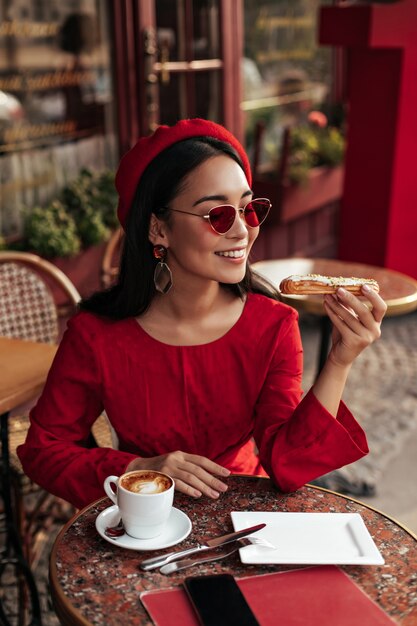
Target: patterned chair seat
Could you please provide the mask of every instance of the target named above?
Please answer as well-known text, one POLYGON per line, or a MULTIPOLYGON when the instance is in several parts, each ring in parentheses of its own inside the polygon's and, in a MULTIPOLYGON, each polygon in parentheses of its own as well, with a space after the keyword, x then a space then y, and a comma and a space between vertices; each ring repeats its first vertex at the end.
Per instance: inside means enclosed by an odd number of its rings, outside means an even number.
MULTIPOLYGON (((0 335, 8 337, 53 344, 58 342, 60 337, 61 309, 56 303, 58 293, 64 293, 74 311, 80 297, 78 291, 63 272, 47 261, 35 255, 26 253, 2 251, 0 255, 0 335)), ((16 448, 25 441, 29 425, 26 406, 21 415, 18 409, 9 420, 9 445, 13 495, 19 528, 25 553, 29 563, 34 564, 39 557, 38 542, 39 535, 45 534, 48 525, 48 517, 59 515, 64 522, 72 510, 68 504, 49 494, 31 481, 24 473, 16 453, 16 448)), ((92 435, 94 445, 113 447, 112 433, 107 418, 103 413, 93 426, 92 435)), ((68 317, 68 306, 64 306, 65 316, 68 317)))

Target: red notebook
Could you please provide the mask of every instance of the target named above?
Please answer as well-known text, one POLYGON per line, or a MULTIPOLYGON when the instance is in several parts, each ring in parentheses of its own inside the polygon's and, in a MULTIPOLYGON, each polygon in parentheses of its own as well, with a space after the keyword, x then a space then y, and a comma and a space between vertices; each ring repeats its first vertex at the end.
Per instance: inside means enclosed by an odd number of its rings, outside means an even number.
MULTIPOLYGON (((360 624, 368 626, 392 626, 396 623, 340 569, 334 566, 320 566, 237 579, 238 584, 253 612, 262 626, 275 626, 279 623, 286 626, 356 626, 360 624)), ((198 626, 198 621, 184 589, 178 588, 142 592, 140 596, 142 602, 156 626, 198 626)))

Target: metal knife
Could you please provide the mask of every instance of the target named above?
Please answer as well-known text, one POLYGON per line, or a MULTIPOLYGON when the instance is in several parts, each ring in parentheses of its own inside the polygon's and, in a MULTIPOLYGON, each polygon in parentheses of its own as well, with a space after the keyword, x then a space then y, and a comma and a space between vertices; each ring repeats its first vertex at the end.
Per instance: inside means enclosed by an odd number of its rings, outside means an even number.
POLYGON ((210 550, 252 534, 260 530, 266 526, 265 522, 257 525, 231 533, 210 539, 198 544, 191 548, 185 550, 173 552, 163 555, 144 560, 140 564, 141 569, 146 571, 158 568, 173 561, 176 561, 192 554, 210 550))
POLYGON ((188 568, 192 566, 214 561, 218 561, 226 558, 247 545, 252 545, 250 539, 244 538, 226 545, 224 549, 217 553, 209 555, 202 555, 202 558, 198 555, 193 556, 190 558, 181 559, 167 564, 161 567, 159 571, 164 575, 168 575, 174 572, 188 568))

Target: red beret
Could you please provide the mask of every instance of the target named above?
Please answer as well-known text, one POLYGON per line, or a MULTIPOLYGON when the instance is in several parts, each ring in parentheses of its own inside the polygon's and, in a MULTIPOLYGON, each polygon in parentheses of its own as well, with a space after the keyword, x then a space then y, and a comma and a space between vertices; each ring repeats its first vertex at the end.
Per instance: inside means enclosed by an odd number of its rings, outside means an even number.
POLYGON ((118 212, 118 219, 124 227, 140 179, 146 168, 157 155, 170 146, 187 138, 199 136, 208 136, 230 144, 240 157, 249 186, 253 183, 249 161, 246 152, 238 140, 223 126, 207 120, 196 118, 195 119, 181 120, 171 127, 163 125, 158 127, 152 135, 142 138, 122 157, 116 174, 115 183, 119 195, 118 212))

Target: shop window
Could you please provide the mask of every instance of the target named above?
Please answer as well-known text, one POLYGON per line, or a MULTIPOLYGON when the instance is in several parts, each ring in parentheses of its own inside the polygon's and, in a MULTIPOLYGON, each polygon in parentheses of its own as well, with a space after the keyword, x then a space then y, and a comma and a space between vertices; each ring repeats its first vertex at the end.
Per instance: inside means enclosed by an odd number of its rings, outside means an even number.
POLYGON ((157 107, 159 111, 159 122, 172 125, 181 118, 194 117, 201 117, 220 122, 222 117, 222 92, 221 71, 223 67, 220 40, 220 13, 219 0, 198 0, 186 3, 180 0, 155 0, 157 52, 157 62, 155 67, 159 77, 157 101, 157 107))
POLYGON ((314 109, 328 108, 332 89, 332 54, 330 48, 317 46, 317 23, 319 6, 332 3, 321 0, 244 0, 244 57, 242 61, 243 91, 241 106, 244 117, 245 139, 249 154, 253 155, 256 125, 262 124, 264 130, 260 154, 260 169, 272 170, 278 167, 284 131, 286 127, 300 126, 307 122, 309 112, 314 109))
POLYGON ((42 205, 54 197, 62 186, 76 177, 82 168, 99 170, 115 166, 116 149, 112 87, 110 38, 108 32, 107 4, 99 0, 73 1, 69 3, 50 0, 25 1, 3 0, 0 4, 0 233, 7 238, 17 238, 22 235, 24 211, 38 205, 42 205))

